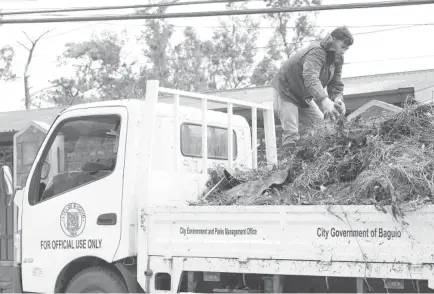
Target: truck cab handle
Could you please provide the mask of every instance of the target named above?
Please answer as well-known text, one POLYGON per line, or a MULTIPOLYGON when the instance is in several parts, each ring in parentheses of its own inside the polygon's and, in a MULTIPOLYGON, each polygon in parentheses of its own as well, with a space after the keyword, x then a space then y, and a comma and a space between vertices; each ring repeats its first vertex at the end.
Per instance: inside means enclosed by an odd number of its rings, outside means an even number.
POLYGON ((117 221, 117 214, 115 213, 108 213, 106 214, 101 214, 97 219, 97 225, 106 225, 104 226, 111 225, 116 225, 117 221))

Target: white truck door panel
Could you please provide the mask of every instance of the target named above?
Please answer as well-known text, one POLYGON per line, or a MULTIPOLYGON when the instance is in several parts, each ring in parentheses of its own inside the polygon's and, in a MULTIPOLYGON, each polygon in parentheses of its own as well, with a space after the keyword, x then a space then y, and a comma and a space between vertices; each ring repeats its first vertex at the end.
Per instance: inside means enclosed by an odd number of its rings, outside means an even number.
POLYGON ((23 201, 22 236, 22 266, 23 290, 34 292, 54 292, 54 284, 60 271, 71 261, 83 256, 96 256, 109 262, 113 260, 120 240, 124 161, 127 124, 127 109, 122 107, 99 107, 72 111, 65 113, 52 129, 38 154, 28 180, 23 201), (42 164, 45 160, 49 163, 49 168, 42 164), (43 179, 48 169, 48 177, 43 179))

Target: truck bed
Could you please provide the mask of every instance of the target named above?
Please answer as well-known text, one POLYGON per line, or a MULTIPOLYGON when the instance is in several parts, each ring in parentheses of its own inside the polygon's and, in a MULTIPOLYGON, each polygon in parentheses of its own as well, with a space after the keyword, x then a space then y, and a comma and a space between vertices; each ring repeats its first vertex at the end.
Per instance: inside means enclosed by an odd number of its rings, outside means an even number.
POLYGON ((206 258, 264 259, 271 260, 374 263, 410 264, 417 265, 434 263, 434 206, 429 206, 406 215, 404 219, 408 225, 404 225, 395 219, 387 208, 388 214, 378 210, 373 206, 203 206, 181 206, 177 207, 152 207, 147 210, 146 223, 148 239, 148 253, 151 256, 206 258))

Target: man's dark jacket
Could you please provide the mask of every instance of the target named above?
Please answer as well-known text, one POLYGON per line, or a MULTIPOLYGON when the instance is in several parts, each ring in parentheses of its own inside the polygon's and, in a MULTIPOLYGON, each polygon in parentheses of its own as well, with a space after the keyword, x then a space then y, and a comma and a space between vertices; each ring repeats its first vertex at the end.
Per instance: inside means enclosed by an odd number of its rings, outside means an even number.
POLYGON ((281 67, 273 80, 272 86, 278 91, 281 98, 292 102, 299 107, 304 108, 308 108, 307 100, 312 98, 319 102, 328 97, 333 100, 338 96, 343 94, 344 85, 342 81, 342 75, 343 57, 337 56, 331 47, 333 38, 329 35, 322 40, 312 44, 306 48, 300 50, 289 58, 281 67), (327 86, 327 93, 323 90, 327 86))

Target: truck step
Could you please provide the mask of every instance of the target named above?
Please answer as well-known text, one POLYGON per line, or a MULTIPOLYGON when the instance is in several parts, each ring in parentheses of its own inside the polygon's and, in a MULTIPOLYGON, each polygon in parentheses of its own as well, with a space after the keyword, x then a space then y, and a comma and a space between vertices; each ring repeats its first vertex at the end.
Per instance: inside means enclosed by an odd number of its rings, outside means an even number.
POLYGON ((261 291, 260 290, 252 289, 234 289, 218 288, 214 288, 213 291, 213 293, 261 293, 261 291))

